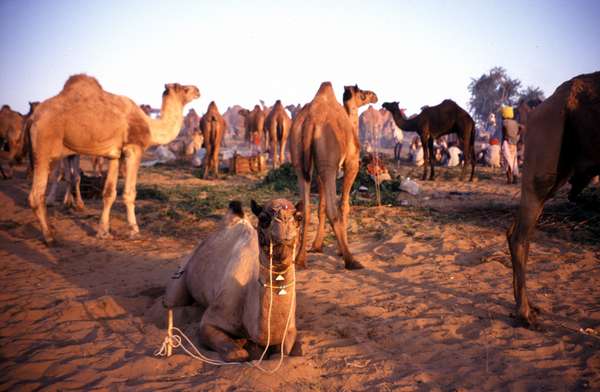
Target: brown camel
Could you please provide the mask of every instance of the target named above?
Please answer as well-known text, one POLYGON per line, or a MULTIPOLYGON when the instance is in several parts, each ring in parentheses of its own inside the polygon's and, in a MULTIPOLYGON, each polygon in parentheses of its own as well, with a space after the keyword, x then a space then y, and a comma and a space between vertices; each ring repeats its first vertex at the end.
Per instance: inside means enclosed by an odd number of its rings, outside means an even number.
POLYGON ((296 308, 295 285, 295 269, 293 261, 293 252, 297 239, 299 214, 292 203, 284 199, 276 199, 269 202, 263 207, 252 201, 252 211, 258 218, 258 228, 254 228, 246 218, 239 202, 230 202, 230 209, 217 230, 200 243, 168 283, 164 303, 167 308, 187 305, 196 302, 206 307, 200 322, 200 341, 220 354, 224 361, 244 361, 250 359, 248 351, 237 343, 233 338, 244 338, 256 345, 264 347, 277 346, 285 354, 289 354, 295 342, 296 334, 295 312, 296 308))
POLYGON ((347 225, 350 206, 349 201, 350 190, 359 169, 359 159, 360 145, 358 139, 358 108, 363 105, 377 102, 377 97, 373 92, 360 90, 357 86, 346 86, 344 93, 344 106, 340 105, 336 99, 331 83, 323 82, 313 100, 300 111, 292 124, 290 140, 290 150, 293 164, 297 173, 303 208, 303 228, 297 264, 305 268, 307 232, 310 215, 310 186, 313 168, 315 167, 319 184, 319 226, 313 247, 314 251, 320 251, 322 246, 326 213, 334 232, 347 269, 358 269, 364 267, 350 254, 347 238, 347 225), (338 209, 336 205, 336 174, 341 167, 344 172, 342 195, 338 209))
POLYGON ((255 105, 252 111, 245 109, 241 109, 239 112, 240 115, 244 117, 245 131, 245 140, 250 143, 252 143, 252 136, 254 133, 258 133, 264 148, 265 141, 264 128, 265 119, 265 115, 263 111, 259 105, 255 105))
POLYGON ((5 179, 12 177, 14 164, 20 162, 22 158, 26 155, 25 148, 25 134, 23 131, 25 122, 31 117, 39 102, 29 102, 30 109, 28 114, 24 115, 12 110, 9 105, 3 105, 0 111, 0 137, 6 144, 8 151, 5 151, 0 145, 0 162, 4 161, 8 162, 8 169, 6 175, 0 164, 0 172, 5 179))
POLYGON ((227 126, 214 101, 209 104, 207 111, 202 118, 199 125, 203 135, 204 144, 206 151, 204 162, 203 178, 207 178, 209 171, 212 171, 215 177, 218 177, 219 161, 219 151, 223 134, 227 126))
POLYGON ((526 325, 536 327, 536 308, 529 302, 526 291, 526 269, 529 246, 529 240, 544 204, 570 177, 572 185, 569 198, 574 199, 577 195, 589 182, 593 176, 600 174, 600 85, 600 71, 590 74, 580 75, 560 85, 553 94, 529 114, 527 125, 528 133, 525 144, 525 157, 521 189, 520 205, 514 222, 507 232, 507 236, 513 269, 513 286, 518 318, 526 325))
POLYGON ((116 197, 117 176, 120 156, 125 155, 126 174, 123 197, 127 210, 127 215, 131 237, 138 236, 139 230, 135 215, 135 204, 137 174, 143 151, 151 145, 166 144, 175 138, 180 131, 183 120, 182 110, 187 103, 201 96, 196 86, 183 86, 179 84, 167 84, 164 91, 160 117, 155 120, 146 115, 141 108, 128 98, 105 92, 95 78, 83 74, 70 77, 59 94, 41 103, 27 124, 32 147, 33 171, 33 182, 28 201, 40 223, 45 242, 49 245, 54 241, 54 237, 48 225, 45 201, 45 193, 51 164, 62 157, 77 154, 104 156, 110 161, 103 193, 104 204, 97 235, 100 238, 110 238, 109 227, 110 210, 116 197))
POLYGON ((413 132, 417 132, 420 136, 424 152, 424 169, 422 180, 426 180, 429 166, 430 172, 429 180, 434 180, 434 156, 433 143, 436 138, 448 134, 457 134, 458 137, 462 144, 465 161, 461 174, 461 178, 464 179, 466 172, 467 163, 471 162, 471 173, 469 181, 473 180, 475 168, 475 161, 474 143, 475 133, 474 122, 469 114, 452 100, 447 99, 438 105, 429 107, 423 107, 422 112, 413 118, 409 119, 402 113, 397 102, 387 102, 382 105, 386 110, 390 111, 397 126, 404 131, 413 132))
POLYGON ((283 163, 285 159, 285 151, 289 130, 291 126, 291 120, 287 114, 280 100, 277 100, 275 104, 270 111, 266 118, 265 123, 266 130, 269 136, 270 149, 273 163, 273 168, 277 167, 283 163))

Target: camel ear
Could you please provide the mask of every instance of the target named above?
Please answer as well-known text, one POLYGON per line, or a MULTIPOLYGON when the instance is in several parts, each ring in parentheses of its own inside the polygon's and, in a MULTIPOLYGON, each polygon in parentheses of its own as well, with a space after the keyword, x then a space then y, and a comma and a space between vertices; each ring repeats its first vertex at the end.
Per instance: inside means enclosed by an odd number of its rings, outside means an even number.
POLYGON ((251 207, 252 211, 257 217, 262 213, 263 209, 263 207, 258 204, 253 198, 251 201, 251 207))
POLYGON ((229 202, 229 210, 234 214, 240 217, 240 218, 244 218, 244 214, 241 201, 236 200, 229 202))

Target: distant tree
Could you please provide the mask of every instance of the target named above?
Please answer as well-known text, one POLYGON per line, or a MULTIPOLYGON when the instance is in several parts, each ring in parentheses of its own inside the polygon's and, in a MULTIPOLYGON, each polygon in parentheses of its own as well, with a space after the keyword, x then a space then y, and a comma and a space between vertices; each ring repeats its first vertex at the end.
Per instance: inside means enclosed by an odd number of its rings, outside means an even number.
POLYGON ((519 92, 519 102, 523 101, 538 100, 542 101, 545 99, 545 95, 543 91, 538 87, 531 86, 527 86, 527 87, 519 92))
POLYGON ((475 120, 482 124, 486 122, 490 113, 497 113, 502 105, 516 105, 520 97, 519 90, 522 82, 518 79, 509 77, 506 70, 501 67, 494 67, 486 74, 481 75, 479 78, 472 78, 468 88, 471 95, 469 103, 469 108, 474 116, 475 120))

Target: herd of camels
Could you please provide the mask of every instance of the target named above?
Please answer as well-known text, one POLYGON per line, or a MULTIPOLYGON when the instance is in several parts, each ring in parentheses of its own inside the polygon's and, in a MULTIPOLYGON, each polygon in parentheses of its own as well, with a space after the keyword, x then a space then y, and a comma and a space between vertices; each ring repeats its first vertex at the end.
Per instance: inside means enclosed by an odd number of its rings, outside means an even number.
MULTIPOLYGON (((310 186, 314 175, 318 185, 319 196, 317 233, 312 246, 313 251, 322 252, 326 215, 331 225, 347 270, 360 269, 364 266, 353 257, 348 245, 347 228, 350 209, 350 190, 359 170, 358 109, 378 101, 376 93, 355 86, 345 86, 341 105, 337 100, 331 83, 323 82, 310 102, 303 106, 285 106, 278 100, 267 115, 258 105, 252 110, 239 110, 245 121, 248 141, 254 132, 264 131, 275 168, 283 162, 287 145, 298 180, 300 201, 297 206, 278 198, 264 208, 253 202, 253 211, 259 218, 258 228, 232 228, 245 218, 241 206, 233 204, 228 220, 211 240, 216 249, 206 250, 206 244, 196 248, 188 263, 200 257, 197 249, 202 249, 218 258, 255 259, 256 265, 267 266, 285 280, 284 272, 295 266, 306 267, 307 228, 310 222, 310 186), (232 235, 232 230, 244 232, 240 239, 245 245, 235 251, 230 246, 216 246, 223 236, 232 235), (337 202, 336 180, 339 170, 343 170, 341 197, 337 202)), ((110 238, 110 212, 115 199, 120 161, 125 165, 123 200, 126 207, 130 237, 140 234, 135 213, 136 183, 143 152, 151 146, 169 143, 178 135, 184 121, 183 110, 185 105, 201 96, 199 89, 194 85, 165 84, 159 116, 154 119, 129 98, 104 91, 95 78, 81 74, 70 77, 59 94, 31 107, 28 115, 20 115, 5 105, 0 112, 0 131, 6 147, 0 153, 1 161, 10 163, 6 171, 9 177, 14 163, 22 160, 28 151, 32 177, 29 203, 40 224, 44 241, 50 246, 56 240, 48 222, 46 208, 46 190, 53 165, 62 158, 81 154, 104 157, 108 162, 108 171, 103 191, 103 207, 97 231, 97 238, 110 238)), ((574 198, 600 170, 600 72, 577 76, 561 84, 553 94, 528 114, 520 205, 507 235, 513 268, 513 284, 518 316, 526 326, 536 327, 536 308, 529 302, 526 291, 526 270, 529 240, 544 204, 569 179, 572 185, 570 198, 574 198)), ((437 106, 425 107, 419 115, 410 119, 405 117, 397 102, 387 102, 382 105, 390 113, 399 128, 420 134, 426 162, 422 178, 434 179, 432 150, 434 138, 451 133, 456 134, 464 149, 465 163, 461 171, 464 180, 467 164, 471 165, 470 181, 474 178, 475 163, 474 141, 475 125, 470 115, 451 100, 445 100, 437 106)), ((203 176, 218 175, 219 148, 226 124, 215 103, 211 102, 200 123, 206 149, 203 176)), ((245 359, 247 353, 238 350, 225 333, 236 334, 230 325, 216 325, 208 321, 202 330, 203 340, 229 360, 245 359)), ((262 277, 262 269, 246 267, 234 263, 241 272, 262 277)), ((189 281, 186 298, 196 297, 197 284, 189 281)), ((191 275, 216 269, 202 265, 191 275)), ((292 346, 278 339, 288 353, 292 346)), ((235 297, 242 301, 243 295, 236 291, 235 297)), ((182 303, 180 298, 171 300, 172 304, 182 303)), ((243 321, 236 320, 233 324, 239 327, 243 321)))

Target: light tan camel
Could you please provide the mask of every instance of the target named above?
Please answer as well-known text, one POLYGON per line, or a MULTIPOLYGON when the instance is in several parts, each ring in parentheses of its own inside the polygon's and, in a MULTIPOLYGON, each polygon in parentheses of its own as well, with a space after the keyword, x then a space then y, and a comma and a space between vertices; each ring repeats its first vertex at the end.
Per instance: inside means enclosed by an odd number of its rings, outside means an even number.
POLYGON ((252 137, 253 133, 258 133, 259 136, 264 149, 266 149, 265 142, 265 133, 264 131, 265 115, 263 111, 259 105, 255 105, 252 111, 245 109, 241 109, 239 112, 240 115, 244 117, 245 131, 245 140, 250 143, 253 143, 252 137))
POLYGON ((527 127, 527 137, 525 141, 525 156, 521 190, 520 204, 514 223, 508 230, 507 237, 513 269, 513 286, 518 318, 525 324, 535 328, 537 324, 537 309, 529 302, 526 290, 526 271, 530 238, 546 201, 570 179, 572 187, 568 197, 572 202, 594 176, 600 174, 600 71, 590 74, 580 75, 560 85, 552 95, 528 114, 527 127))
POLYGON ((3 151, 0 145, 0 162, 5 161, 8 163, 8 169, 6 175, 0 164, 0 171, 4 178, 11 178, 13 173, 13 168, 14 164, 20 162, 25 154, 25 134, 23 131, 25 123, 33 113, 39 102, 29 102, 30 109, 28 114, 24 115, 12 110, 9 105, 3 105, 0 111, 0 139, 4 140, 8 147, 8 151, 3 151))
POLYGON ((258 218, 258 226, 256 230, 245 217, 239 202, 230 202, 230 210, 216 231, 200 243, 168 283, 164 303, 167 308, 186 305, 196 302, 206 307, 200 322, 200 341, 218 352, 225 361, 242 361, 250 359, 248 351, 236 343, 233 338, 245 338, 262 347, 277 345, 283 345, 283 354, 289 354, 295 342, 296 334, 295 312, 296 308, 295 287, 295 273, 293 259, 294 248, 297 238, 300 215, 289 201, 282 199, 274 199, 262 207, 252 201, 252 210, 258 218), (272 299, 269 324, 269 304, 272 299), (270 255, 271 245, 273 250, 271 260, 270 255), (268 339, 268 328, 270 328, 270 339, 268 339))
POLYGON ((207 178, 209 171, 211 171, 215 177, 218 177, 219 165, 219 151, 223 134, 227 126, 214 101, 212 101, 209 105, 206 112, 200 122, 200 126, 203 136, 204 144, 206 151, 204 162, 203 178, 207 178))
POLYGON ((331 83, 323 82, 311 103, 301 109, 292 125, 290 139, 290 150, 293 164, 297 173, 303 208, 303 228, 297 264, 305 268, 307 232, 310 215, 310 186, 313 168, 315 167, 319 184, 319 226, 313 247, 314 251, 320 251, 323 243, 325 213, 330 221, 347 269, 358 269, 363 267, 349 252, 347 237, 347 225, 349 210, 349 194, 359 169, 359 159, 360 145, 358 139, 358 108, 363 105, 377 102, 377 97, 373 92, 360 90, 357 86, 346 86, 344 93, 344 107, 337 102, 331 83), (342 194, 338 210, 336 200, 336 174, 341 167, 344 172, 342 194))
POLYGON ((280 100, 277 100, 267 116, 265 122, 266 131, 269 136, 269 141, 273 166, 275 169, 285 161, 285 151, 289 130, 291 126, 291 120, 287 114, 280 100))
POLYGON ((70 76, 60 94, 41 103, 34 113, 27 125, 32 146, 33 172, 33 183, 29 198, 29 203, 40 223, 45 242, 49 244, 53 243, 54 237, 48 225, 45 201, 45 193, 51 164, 62 157, 77 154, 104 156, 110 161, 103 193, 104 204, 97 234, 98 238, 110 238, 109 225, 110 210, 115 199, 119 161, 120 156, 125 156, 126 173, 123 197, 127 210, 127 216, 131 237, 138 236, 139 230, 135 215, 135 203, 137 174, 143 151, 151 145, 166 144, 175 138, 180 131, 183 120, 182 110, 187 103, 201 96, 196 86, 183 86, 179 84, 167 84, 164 91, 160 117, 155 120, 146 115, 141 108, 128 98, 105 92, 95 78, 84 75, 70 76))

